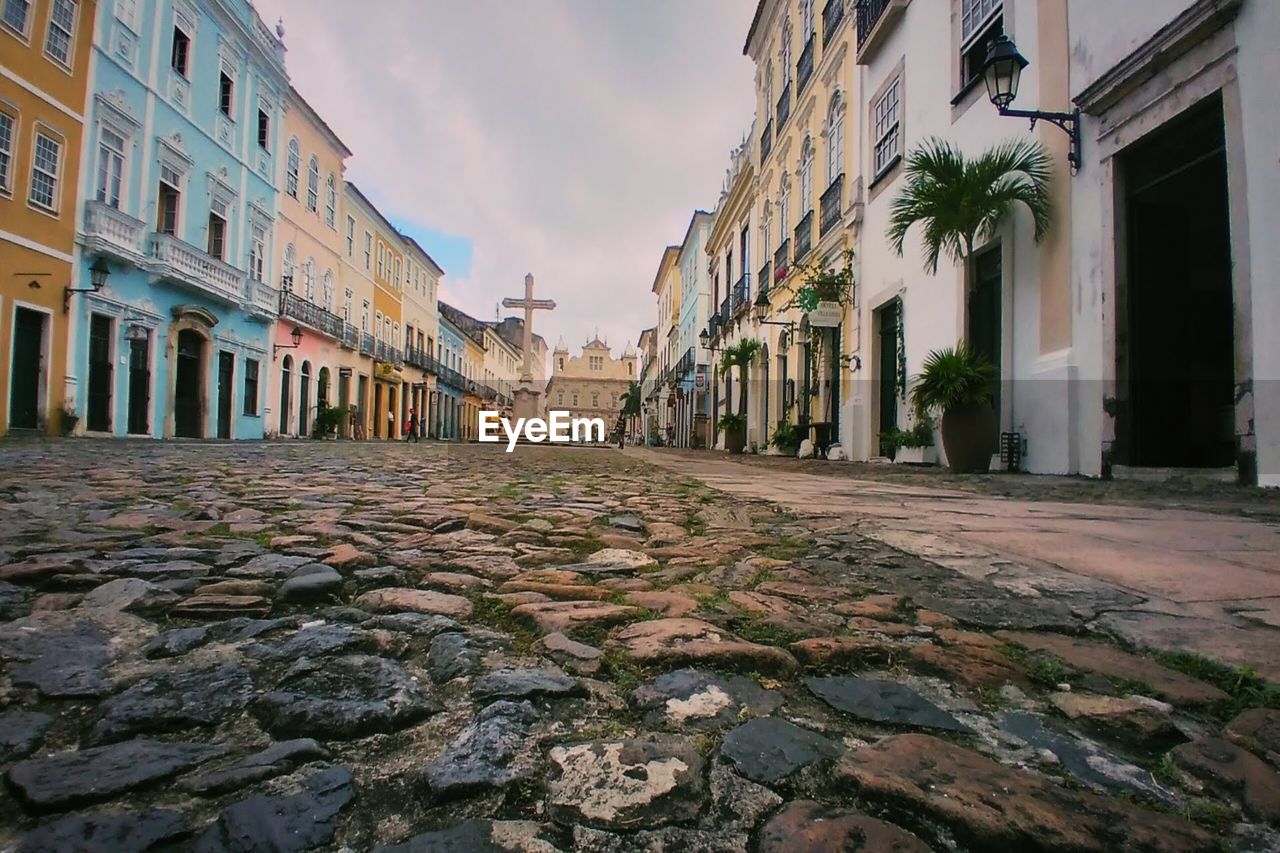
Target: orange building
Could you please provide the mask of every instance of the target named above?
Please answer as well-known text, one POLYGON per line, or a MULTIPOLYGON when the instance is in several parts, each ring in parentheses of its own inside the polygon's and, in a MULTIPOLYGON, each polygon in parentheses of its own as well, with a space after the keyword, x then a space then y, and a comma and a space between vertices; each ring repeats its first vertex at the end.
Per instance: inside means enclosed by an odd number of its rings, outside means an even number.
POLYGON ((0 378, 0 436, 10 429, 27 429, 55 433, 62 428, 62 413, 66 400, 67 317, 65 289, 72 286, 81 141, 96 0, 35 0, 23 3, 5 3, 0 18, 0 378))

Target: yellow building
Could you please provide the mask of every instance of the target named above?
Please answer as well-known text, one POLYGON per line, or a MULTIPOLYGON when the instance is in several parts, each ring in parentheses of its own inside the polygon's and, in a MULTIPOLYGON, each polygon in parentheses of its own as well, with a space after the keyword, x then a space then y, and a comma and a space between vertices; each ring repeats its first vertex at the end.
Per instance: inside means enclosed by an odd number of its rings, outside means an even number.
POLYGON ((434 356, 438 332, 438 317, 437 308, 438 290, 444 271, 413 238, 402 235, 406 267, 401 307, 404 330, 404 383, 401 390, 401 421, 407 420, 410 409, 424 431, 435 421, 431 407, 436 385, 437 367, 434 356))
MULTIPOLYGON (((369 376, 371 364, 366 358, 362 366, 353 319, 355 288, 340 285, 340 263, 353 236, 352 220, 347 219, 342 189, 345 161, 352 153, 295 89, 290 87, 286 103, 285 130, 287 155, 281 175, 279 213, 275 230, 281 264, 280 317, 276 327, 276 345, 291 346, 293 329, 303 331, 297 347, 273 359, 270 399, 275 401, 275 412, 269 412, 269 426, 281 435, 309 436, 319 407, 357 405, 354 394, 360 375, 369 376)), ((343 417, 340 434, 347 435, 351 419, 343 417)))
POLYGON ((66 400, 67 317, 65 288, 71 287, 82 131, 96 0, 37 0, 5 4, 0 30, 0 354, 1 435, 11 429, 38 429, 55 434, 63 426, 61 412, 66 400))
POLYGON ((478 439, 478 416, 481 409, 486 407, 481 391, 481 383, 478 379, 482 374, 485 357, 485 351, 483 331, 478 328, 471 328, 464 336, 465 349, 462 373, 466 379, 461 425, 463 440, 474 441, 478 439))
POLYGON ((562 338, 553 353, 551 378, 546 388, 547 411, 566 411, 574 418, 599 418, 605 422, 606 439, 616 425, 632 382, 637 380, 637 354, 634 348, 627 345, 620 358, 614 358, 608 345, 597 337, 586 343, 579 356, 572 356, 562 338))
POLYGON ((362 329, 359 351, 362 356, 372 359, 371 380, 371 399, 362 420, 366 436, 373 438, 397 438, 401 436, 402 420, 400 408, 404 378, 402 352, 398 345, 401 340, 403 282, 405 255, 402 237, 353 183, 345 182, 348 225, 354 235, 353 257, 344 258, 343 270, 354 287, 363 284, 371 298, 363 300, 360 306, 362 329))

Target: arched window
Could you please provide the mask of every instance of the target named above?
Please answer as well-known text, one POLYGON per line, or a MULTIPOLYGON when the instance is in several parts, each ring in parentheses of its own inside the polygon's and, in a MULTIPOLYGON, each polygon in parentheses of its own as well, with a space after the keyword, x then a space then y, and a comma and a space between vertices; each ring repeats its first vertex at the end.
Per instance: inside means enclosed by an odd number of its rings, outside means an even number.
POLYGON ((806 136, 802 150, 800 170, 800 206, 803 211, 807 212, 813 208, 813 182, 812 178, 814 151, 811 137, 806 136))
POLYGON ((772 61, 771 59, 766 63, 764 88, 765 94, 765 108, 764 113, 771 121, 774 108, 774 88, 773 83, 774 75, 772 61))
POLYGON ((286 190, 289 195, 296 199, 298 195, 299 172, 300 166, 300 152, 298 140, 295 136, 289 140, 288 147, 287 172, 286 179, 286 190))
MULTIPOLYGON (((768 261, 772 256, 772 236, 771 227, 773 214, 772 203, 766 198, 763 206, 763 210, 761 220, 761 230, 762 234, 761 245, 764 258, 768 261)), ((760 286, 768 287, 769 283, 761 281, 760 286)))
POLYGON ((801 0, 803 34, 806 41, 814 34, 815 30, 814 0, 801 0))
POLYGON ((314 302, 315 292, 315 266, 313 258, 308 258, 303 267, 303 296, 309 302, 314 302))
POLYGON ((790 176, 784 171, 780 181, 780 188, 777 217, 778 231, 778 243, 779 247, 787 239, 790 193, 790 176))
POLYGON ((295 265, 295 252, 294 245, 291 243, 285 247, 282 269, 282 287, 285 292, 293 292, 293 280, 295 265))
POLYGON ((308 177, 307 200, 307 208, 314 212, 318 211, 319 169, 318 159, 314 154, 310 159, 308 177))
POLYGON ((843 96, 838 90, 834 94, 828 109, 827 124, 827 183, 829 187, 843 172, 844 111, 843 96))
POLYGON ((334 277, 332 271, 327 269, 324 274, 323 279, 323 307, 328 311, 332 311, 333 306, 334 288, 334 277))
POLYGON ((329 228, 336 228, 336 190, 335 177, 333 173, 329 173, 326 180, 326 223, 329 228))
POLYGON ((375 316, 375 321, 374 332, 376 340, 381 340, 383 336, 382 334, 383 322, 383 316, 382 312, 378 311, 375 316))
POLYGON ((792 26, 789 17, 784 24, 782 33, 781 57, 783 89, 785 90, 790 83, 792 70, 791 63, 791 55, 792 26))

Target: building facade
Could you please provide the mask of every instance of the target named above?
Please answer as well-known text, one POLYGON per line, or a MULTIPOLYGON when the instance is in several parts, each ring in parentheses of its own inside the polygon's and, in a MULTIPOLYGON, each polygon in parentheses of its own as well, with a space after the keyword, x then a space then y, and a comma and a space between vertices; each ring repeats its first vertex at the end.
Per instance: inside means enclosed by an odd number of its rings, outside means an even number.
POLYGON ((62 411, 80 413, 77 388, 67 386, 68 317, 64 305, 65 288, 78 286, 77 224, 81 216, 81 150, 98 3, 63 0, 5 3, 0 21, 0 345, 0 401, 0 436, 10 429, 39 430, 54 434, 63 428, 62 411))
POLYGON ((461 440, 464 420, 464 398, 467 391, 467 381, 464 374, 466 355, 465 333, 448 318, 449 305, 439 302, 437 354, 438 368, 437 381, 438 399, 434 435, 443 440, 461 440))
POLYGON ((552 371, 546 392, 548 417, 551 411, 569 412, 571 418, 599 418, 605 423, 606 439, 616 424, 624 404, 624 397, 637 375, 637 356, 634 349, 627 345, 619 359, 613 358, 609 346, 597 337, 587 342, 579 356, 572 356, 562 339, 552 354, 552 371))
POLYGON ((401 390, 402 409, 401 420, 407 423, 411 415, 416 420, 420 436, 430 435, 429 425, 433 422, 432 402, 436 389, 435 343, 438 336, 438 317, 437 304, 439 284, 444 272, 425 250, 412 238, 404 237, 406 260, 406 273, 402 304, 404 324, 404 384, 401 390))
POLYGON ((657 306, 658 316, 654 336, 656 351, 656 380, 652 388, 652 410, 655 415, 658 435, 662 444, 667 447, 675 441, 676 423, 675 367, 679 357, 676 351, 678 337, 681 293, 679 260, 680 246, 671 245, 664 249, 652 286, 657 306))
POLYGON ((709 314, 710 289, 706 248, 712 221, 711 213, 699 210, 694 212, 681 244, 677 261, 680 272, 680 303, 675 345, 676 359, 674 369, 676 412, 675 445, 681 447, 705 447, 707 434, 708 386, 709 356, 699 337, 707 325, 709 314))
POLYGON ((67 394, 84 415, 79 428, 91 434, 203 438, 262 438, 266 431, 266 376, 279 300, 274 252, 277 209, 276 168, 282 152, 282 114, 288 90, 282 44, 245 0, 153 0, 145 3, 103 3, 97 8, 91 66, 93 95, 87 107, 80 187, 85 206, 79 219, 76 282, 80 289, 92 289, 94 263, 102 262, 110 269, 106 285, 72 299, 67 394))

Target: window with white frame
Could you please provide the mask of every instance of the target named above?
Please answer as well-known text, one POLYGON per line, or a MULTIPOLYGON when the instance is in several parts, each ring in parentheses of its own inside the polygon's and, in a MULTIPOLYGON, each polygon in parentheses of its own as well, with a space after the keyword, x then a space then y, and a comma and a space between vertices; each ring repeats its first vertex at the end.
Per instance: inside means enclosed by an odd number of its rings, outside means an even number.
POLYGON ((361 325, 360 325, 362 333, 368 333, 369 324, 370 304, 368 300, 363 300, 362 304, 361 325))
POLYGON ((960 58, 962 87, 966 87, 982 76, 990 44, 1003 33, 1003 0, 960 0, 961 10, 960 58))
POLYGON ((353 292, 351 288, 346 288, 344 294, 343 317, 345 323, 350 324, 352 318, 353 292))
POLYGON ((291 243, 286 245, 284 253, 282 268, 282 289, 286 292, 292 293, 294 289, 293 284, 293 280, 295 269, 295 246, 291 243))
POLYGON ((377 255, 377 277, 385 279, 385 245, 379 240, 377 255))
MULTIPOLYGON (((772 217, 772 207, 770 201, 766 198, 763 206, 763 210, 761 218, 761 247, 766 260, 771 259, 772 235, 771 231, 772 217)), ((767 282, 761 282, 761 286, 767 286, 767 282)))
POLYGON ((327 269, 324 274, 322 281, 323 289, 322 288, 323 306, 326 311, 332 311, 333 307, 334 287, 334 279, 332 271, 327 269))
POLYGON ((367 231, 364 234, 364 260, 366 271, 372 271, 372 244, 373 238, 371 233, 367 231))
POLYGON ((160 167, 160 175, 157 192, 157 231, 170 235, 176 235, 181 201, 182 173, 168 163, 162 163, 160 167))
POLYGON ((297 200, 298 192, 300 161, 300 149, 297 137, 293 137, 289 140, 286 179, 286 193, 297 200))
POLYGON ((223 61, 219 73, 219 111, 227 118, 232 118, 234 110, 234 71, 223 61))
POLYGON ((190 37, 181 27, 174 25, 171 55, 171 68, 185 78, 189 78, 190 51, 191 41, 190 37))
POLYGON ((764 83, 765 101, 765 113, 767 121, 772 119, 774 107, 774 103, 773 95, 774 91, 773 80, 773 68, 772 59, 766 63, 765 72, 764 83))
POLYGON ((901 76, 892 81, 874 105, 873 114, 875 139, 874 152, 874 176, 879 177, 897 162, 901 155, 900 113, 901 76))
POLYGON ((262 225, 254 224, 251 228, 251 232, 248 271, 250 278, 258 282, 263 282, 265 274, 266 230, 262 225))
POLYGON ((5 112, 0 111, 0 192, 12 192, 12 182, 11 171, 13 159, 13 142, 15 135, 15 122, 13 116, 5 112))
POLYGON ((45 44, 45 54, 65 66, 70 66, 77 9, 76 4, 73 0, 53 0, 50 11, 49 24, 45 44))
POLYGON ((346 225, 346 253, 348 258, 352 258, 354 253, 355 235, 355 219, 348 215, 346 225))
POLYGON ((394 282, 396 289, 399 289, 401 285, 401 259, 397 256, 394 260, 394 282))
POLYGON ((801 0, 803 34, 806 41, 815 34, 815 7, 814 0, 801 0))
POLYGON ((120 197, 126 146, 125 137, 108 127, 104 126, 100 129, 97 172, 96 200, 116 209, 120 207, 120 197))
POLYGON ((270 113, 265 104, 259 106, 257 117, 257 142, 260 148, 264 151, 269 152, 271 147, 270 142, 270 113))
POLYGON ((313 212, 318 212, 319 172, 318 156, 313 155, 310 159, 309 164, 306 208, 313 212))
POLYGON ((227 207, 225 203, 215 199, 211 203, 207 232, 207 253, 218 260, 224 260, 227 240, 227 207))
POLYGON ((61 141, 42 131, 36 131, 29 200, 31 204, 50 211, 57 211, 60 160, 61 158, 61 141))
POLYGON ((136 30, 137 6, 137 0, 115 0, 114 7, 114 13, 116 18, 132 30, 136 30))
POLYGON ((375 316, 374 335, 376 340, 382 340, 383 317, 382 312, 378 311, 375 316))
POLYGON ((830 186, 843 172, 844 115, 845 111, 841 93, 837 91, 833 97, 828 112, 827 145, 827 185, 830 186))
POLYGON ((790 83, 792 70, 791 59, 791 54, 792 26, 789 17, 784 25, 782 32, 781 60, 782 66, 782 84, 784 91, 790 83))
POLYGON ((777 215, 778 223, 778 246, 787 240, 790 194, 790 178, 784 171, 780 184, 780 190, 777 215))
POLYGON ((303 264, 303 297, 309 302, 314 302, 315 294, 315 266, 314 259, 310 258, 303 264))
POLYGON ((4 0, 2 21, 4 25, 25 38, 27 34, 31 4, 30 0, 4 0))
POLYGON ((803 148, 800 170, 800 201, 802 209, 806 212, 812 210, 813 188, 812 174, 813 170, 813 146, 811 137, 806 137, 803 148))
POLYGON ((326 225, 331 228, 336 228, 336 191, 335 176, 330 172, 326 180, 326 225))

